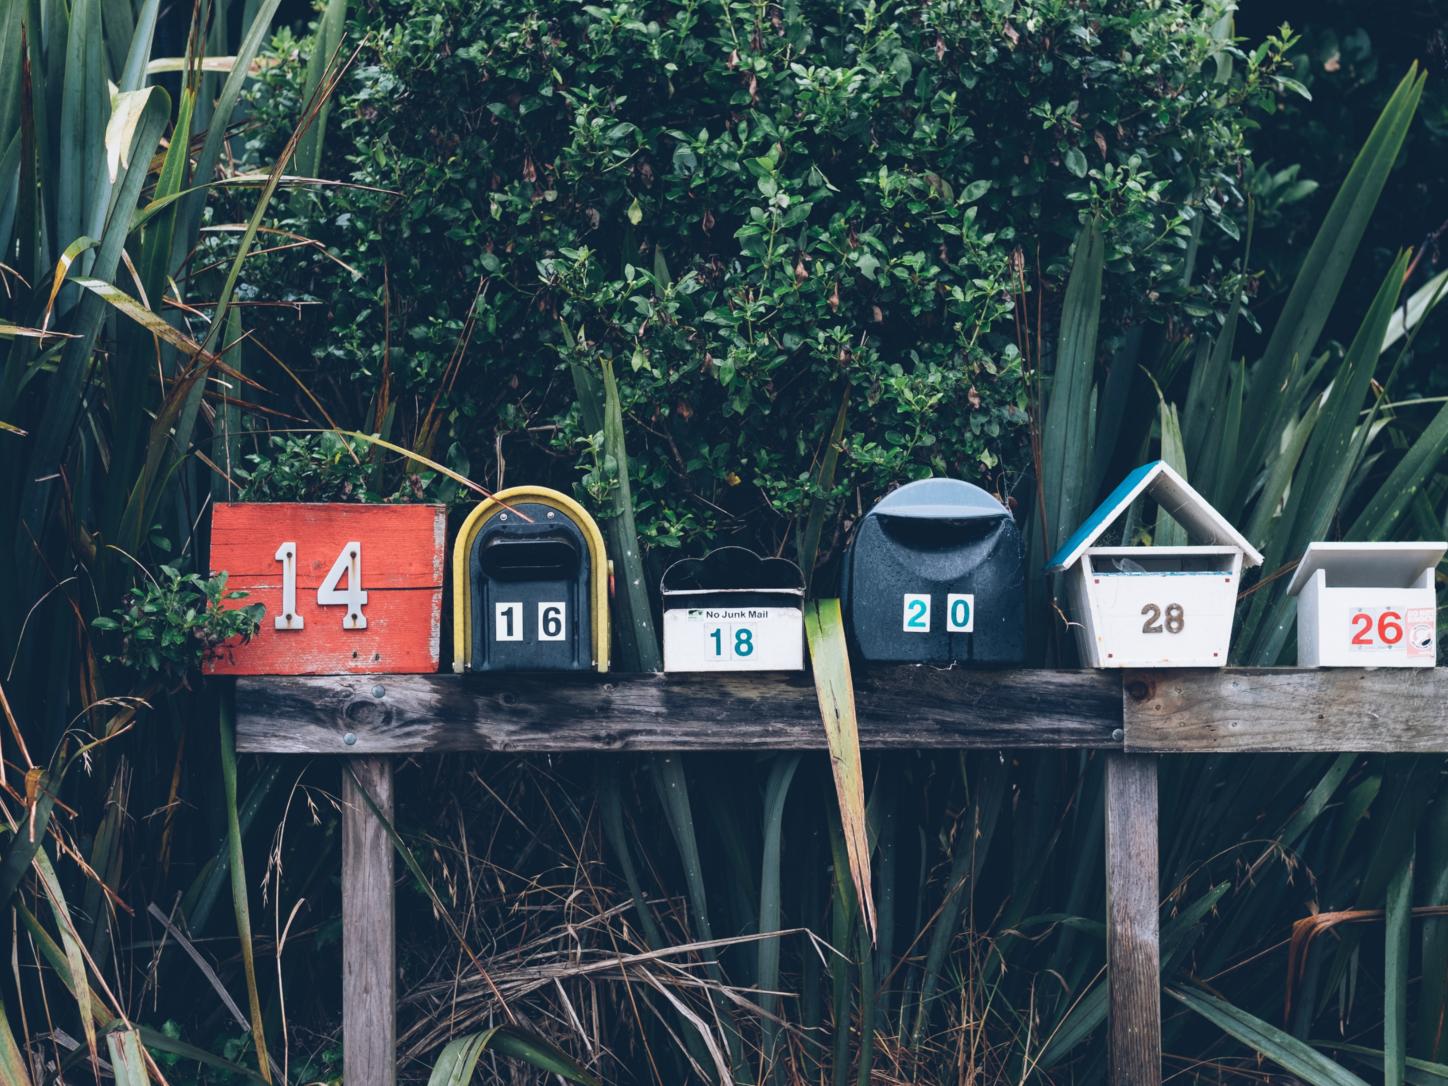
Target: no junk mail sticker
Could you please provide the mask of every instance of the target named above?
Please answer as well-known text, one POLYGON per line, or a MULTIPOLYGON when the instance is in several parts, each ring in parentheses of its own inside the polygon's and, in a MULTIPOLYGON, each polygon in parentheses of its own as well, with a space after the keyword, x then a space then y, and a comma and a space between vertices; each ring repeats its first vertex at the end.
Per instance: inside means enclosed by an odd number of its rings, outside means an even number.
POLYGON ((369 673, 429 673, 437 671, 446 522, 442 505, 405 505, 220 503, 214 508, 211 541, 211 569, 228 572, 228 589, 247 592, 235 605, 264 604, 265 612, 259 632, 249 643, 225 646, 204 668, 215 675, 287 675, 369 673))

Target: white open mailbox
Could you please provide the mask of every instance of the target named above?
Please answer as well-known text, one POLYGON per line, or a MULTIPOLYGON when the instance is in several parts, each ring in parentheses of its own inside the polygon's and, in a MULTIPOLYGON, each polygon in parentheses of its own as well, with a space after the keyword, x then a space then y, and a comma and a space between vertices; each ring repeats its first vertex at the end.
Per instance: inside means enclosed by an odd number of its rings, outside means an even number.
POLYGON ((803 577, 798 565, 781 558, 763 558, 747 548, 726 545, 700 558, 685 559, 670 565, 662 579, 664 672, 803 670, 804 663, 803 577))
POLYGON ((1260 566, 1263 556, 1167 463, 1159 460, 1133 470, 1052 558, 1047 570, 1066 574, 1069 615, 1084 664, 1100 668, 1151 667, 1225 667, 1243 565, 1260 566), (1149 496, 1199 543, 1188 546, 1096 546, 1097 541, 1134 501, 1149 496))
POLYGON ((1305 667, 1434 667, 1437 653, 1434 571, 1448 549, 1446 542, 1310 543, 1287 590, 1297 597, 1298 665, 1305 667))

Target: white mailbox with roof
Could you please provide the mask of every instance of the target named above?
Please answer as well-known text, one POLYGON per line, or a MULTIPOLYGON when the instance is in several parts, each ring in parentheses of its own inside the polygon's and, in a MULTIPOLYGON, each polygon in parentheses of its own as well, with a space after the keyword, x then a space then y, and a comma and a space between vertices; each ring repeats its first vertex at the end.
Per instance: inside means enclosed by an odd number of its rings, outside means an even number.
POLYGON ((1100 668, 1151 667, 1225 667, 1243 565, 1259 566, 1263 556, 1166 462, 1158 460, 1132 471, 1052 558, 1047 569, 1065 574, 1070 617, 1084 664, 1100 668), (1150 497, 1197 541, 1188 546, 1096 546, 1098 539, 1141 497, 1150 497))
POLYGON ((1333 543, 1310 543, 1288 588, 1297 598, 1298 665, 1306 667, 1434 667, 1437 653, 1434 571, 1448 549, 1446 542, 1333 543))

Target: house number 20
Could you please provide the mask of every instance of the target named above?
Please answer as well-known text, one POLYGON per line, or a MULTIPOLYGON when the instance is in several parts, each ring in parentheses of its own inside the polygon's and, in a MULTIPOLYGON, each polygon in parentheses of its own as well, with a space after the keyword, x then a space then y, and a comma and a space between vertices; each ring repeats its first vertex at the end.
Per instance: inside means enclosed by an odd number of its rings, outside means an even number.
MULTIPOLYGON (((345 544, 317 591, 317 605, 322 606, 347 606, 347 612, 342 621, 342 629, 359 630, 367 629, 367 621, 362 609, 368 601, 368 593, 362 588, 361 543, 356 540, 345 544), (347 582, 346 588, 338 588, 344 576, 347 582)), ((275 555, 275 560, 281 563, 283 571, 282 594, 282 613, 275 617, 274 625, 277 630, 304 630, 304 619, 297 611, 297 543, 289 541, 281 544, 275 555)))
POLYGON ((1173 634, 1180 633, 1184 628, 1184 610, 1179 603, 1169 603, 1164 610, 1155 603, 1145 604, 1140 613, 1147 618, 1142 627, 1142 633, 1155 634, 1165 632, 1173 634), (1165 620, 1163 625, 1163 615, 1165 620))

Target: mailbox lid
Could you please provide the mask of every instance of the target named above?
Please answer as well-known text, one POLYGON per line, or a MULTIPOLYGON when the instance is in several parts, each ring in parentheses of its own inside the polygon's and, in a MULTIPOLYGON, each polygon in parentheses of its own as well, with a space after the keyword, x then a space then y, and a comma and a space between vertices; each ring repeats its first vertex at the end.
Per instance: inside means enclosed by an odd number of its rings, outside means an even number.
POLYGON ((1448 552, 1448 542, 1413 542, 1372 543, 1352 542, 1316 542, 1309 544, 1288 587, 1289 594, 1296 595, 1313 580, 1318 570, 1326 571, 1327 587, 1412 588, 1425 571, 1434 569, 1448 552))
POLYGON ((722 605, 740 606, 751 604, 803 607, 804 575, 794 562, 779 557, 763 557, 746 548, 733 545, 717 548, 701 557, 682 559, 671 564, 661 578, 661 595, 664 609, 701 606, 714 601, 722 605))
POLYGON ((912 482, 898 488, 875 505, 866 515, 911 520, 937 520, 956 521, 980 519, 998 519, 1011 517, 1007 508, 983 488, 962 480, 947 478, 929 478, 912 482))

